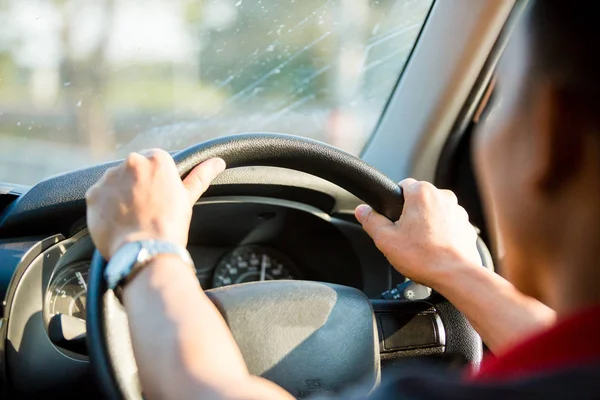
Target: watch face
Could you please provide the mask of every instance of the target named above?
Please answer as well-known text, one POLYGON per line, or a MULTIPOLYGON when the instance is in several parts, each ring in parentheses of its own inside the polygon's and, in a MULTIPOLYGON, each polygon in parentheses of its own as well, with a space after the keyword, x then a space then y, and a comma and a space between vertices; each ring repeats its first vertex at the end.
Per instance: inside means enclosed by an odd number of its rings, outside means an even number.
POLYGON ((105 277, 109 288, 114 289, 120 282, 124 278, 129 275, 131 270, 137 261, 138 255, 142 247, 139 242, 125 244, 117 251, 110 260, 105 271, 105 277))

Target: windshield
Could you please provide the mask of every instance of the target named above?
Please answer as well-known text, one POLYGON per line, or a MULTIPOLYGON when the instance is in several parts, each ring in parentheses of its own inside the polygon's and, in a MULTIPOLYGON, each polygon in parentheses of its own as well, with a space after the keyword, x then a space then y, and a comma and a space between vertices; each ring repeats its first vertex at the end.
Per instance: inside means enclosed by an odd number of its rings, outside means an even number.
POLYGON ((421 30, 432 2, 427 0, 67 0, 0 0, 0 181, 31 184, 51 175, 123 156, 130 152, 156 147, 174 151, 214 137, 250 131, 277 132, 300 135, 325 141, 357 155, 378 122, 421 30))

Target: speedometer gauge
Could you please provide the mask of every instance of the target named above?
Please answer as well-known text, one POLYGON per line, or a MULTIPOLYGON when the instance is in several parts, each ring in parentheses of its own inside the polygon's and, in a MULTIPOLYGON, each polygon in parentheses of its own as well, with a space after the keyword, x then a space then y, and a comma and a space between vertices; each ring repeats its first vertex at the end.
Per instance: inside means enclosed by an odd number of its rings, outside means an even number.
POLYGON ((233 284, 257 281, 287 279, 299 279, 300 275, 291 261, 281 253, 269 248, 261 246, 242 246, 225 255, 218 264, 215 270, 213 280, 213 287, 220 287, 233 284))
POLYGON ((69 265, 59 270, 57 274, 52 277, 45 300, 48 314, 50 318, 54 315, 59 314, 63 314, 83 320, 86 318, 86 303, 88 274, 90 265, 91 264, 87 261, 69 265))

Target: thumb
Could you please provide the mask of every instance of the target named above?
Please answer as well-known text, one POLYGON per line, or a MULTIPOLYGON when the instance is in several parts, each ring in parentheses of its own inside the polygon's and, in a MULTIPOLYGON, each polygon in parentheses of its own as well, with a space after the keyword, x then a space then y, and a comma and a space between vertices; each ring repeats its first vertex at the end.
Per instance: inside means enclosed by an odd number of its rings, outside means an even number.
POLYGON ((364 203, 356 208, 355 213, 356 218, 361 224, 363 228, 371 238, 375 237, 377 232, 387 228, 390 228, 396 225, 392 221, 380 214, 375 211, 369 206, 364 203))
POLYGON ((220 158, 212 158, 196 166, 187 176, 182 182, 189 193, 191 203, 194 204, 208 188, 213 179, 217 177, 226 167, 225 161, 220 158))

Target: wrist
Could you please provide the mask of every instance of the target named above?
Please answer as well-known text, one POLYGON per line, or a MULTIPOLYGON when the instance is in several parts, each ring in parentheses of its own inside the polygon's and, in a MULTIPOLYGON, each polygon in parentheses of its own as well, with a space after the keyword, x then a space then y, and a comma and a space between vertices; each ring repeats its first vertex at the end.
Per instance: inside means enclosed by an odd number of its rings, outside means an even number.
POLYGON ((445 296, 451 292, 455 291, 459 288, 459 290, 464 290, 465 286, 468 286, 471 280, 486 269, 482 266, 467 260, 457 260, 453 262, 446 263, 439 268, 436 268, 435 276, 433 276, 429 285, 432 289, 445 296))
MULTIPOLYGON (((123 295, 127 293, 129 288, 136 285, 136 282, 147 282, 148 277, 152 277, 161 283, 161 285, 165 285, 174 283, 177 284, 178 280, 172 278, 176 275, 178 275, 182 272, 195 274, 195 270, 190 269, 189 264, 185 262, 177 255, 165 253, 162 253, 155 256, 142 268, 134 279, 129 279, 121 288, 123 295), (146 276, 146 278, 139 279, 144 276, 146 276)), ((125 300, 125 296, 122 298, 125 300)))
MULTIPOLYGON (((195 272, 193 261, 185 247, 172 242, 168 242, 163 240, 149 239, 145 239, 132 242, 128 242, 122 245, 111 258, 105 271, 105 276, 109 289, 120 289, 133 279, 143 270, 159 256, 170 255, 177 257, 195 272)), ((135 234, 135 238, 139 237, 135 234)))

